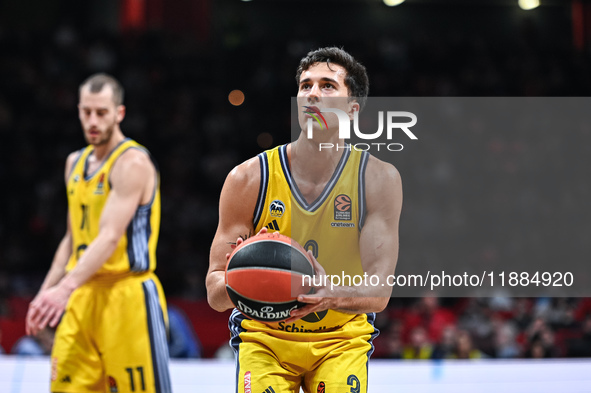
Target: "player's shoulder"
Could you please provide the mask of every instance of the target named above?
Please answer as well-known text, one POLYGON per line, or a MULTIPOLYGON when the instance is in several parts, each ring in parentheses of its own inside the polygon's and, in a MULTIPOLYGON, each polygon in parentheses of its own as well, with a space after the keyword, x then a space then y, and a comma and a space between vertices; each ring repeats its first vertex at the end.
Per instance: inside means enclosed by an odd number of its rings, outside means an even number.
POLYGON ((66 175, 70 173, 74 167, 75 164, 84 152, 85 148, 83 148, 72 152, 67 156, 65 169, 66 175))
POLYGON ((69 154, 68 155, 66 161, 67 166, 71 166, 70 167, 75 163, 82 153, 83 151, 83 149, 79 150, 77 150, 72 152, 69 154))
POLYGON ((119 166, 125 168, 131 166, 138 166, 153 167, 153 163, 150 156, 149 151, 140 145, 133 145, 123 150, 120 154, 118 158, 117 156, 115 163, 115 167, 119 166))
POLYGON ((371 155, 367 164, 365 176, 365 193, 368 212, 374 212, 382 217, 386 217, 400 211, 402 196, 402 183, 400 174, 393 164, 383 161, 371 155))
POLYGON ((238 186, 245 186, 249 185, 254 184, 258 185, 260 181, 260 163, 259 156, 257 155, 239 164, 232 169, 227 176, 226 183, 238 186))
POLYGON ((147 150, 140 148, 131 147, 122 151, 118 157, 116 157, 112 167, 110 179, 115 182, 118 179, 125 181, 130 178, 135 177, 146 177, 153 175, 156 168, 147 150))
POLYGON ((368 181, 368 186, 370 182, 374 183, 378 186, 381 182, 397 184, 401 183, 401 177, 399 172, 395 166, 389 162, 383 161, 372 155, 369 155, 365 176, 368 181))
POLYGON ((264 151, 255 156, 250 158, 234 167, 229 173, 226 179, 225 186, 230 187, 234 186, 239 187, 251 187, 258 191, 261 181, 261 173, 268 171, 268 162, 269 158, 268 154, 276 151, 282 146, 278 146, 272 149, 264 151))

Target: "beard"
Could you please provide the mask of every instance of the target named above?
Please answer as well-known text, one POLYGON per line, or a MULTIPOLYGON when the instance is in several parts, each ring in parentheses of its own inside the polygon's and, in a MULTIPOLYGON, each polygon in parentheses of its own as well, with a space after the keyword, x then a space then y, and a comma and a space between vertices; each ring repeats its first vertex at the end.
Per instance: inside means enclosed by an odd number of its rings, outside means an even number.
POLYGON ((98 136, 99 140, 97 141, 92 142, 86 132, 84 135, 86 140, 87 144, 91 144, 94 146, 102 146, 108 144, 112 136, 114 131, 115 123, 113 123, 105 129, 105 131, 98 136))

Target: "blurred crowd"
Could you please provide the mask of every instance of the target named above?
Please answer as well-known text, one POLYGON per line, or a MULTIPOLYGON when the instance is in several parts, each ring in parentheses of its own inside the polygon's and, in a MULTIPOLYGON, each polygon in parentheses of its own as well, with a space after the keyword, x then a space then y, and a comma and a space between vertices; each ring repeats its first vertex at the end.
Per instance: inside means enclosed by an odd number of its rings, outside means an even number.
POLYGON ((591 357, 591 301, 587 299, 551 298, 440 298, 428 296, 416 299, 393 300, 385 314, 378 314, 377 325, 383 332, 376 340, 376 357, 396 359, 471 359, 494 358, 502 359, 525 358, 591 357))
MULTIPOLYGON (((200 301, 206 296, 204 283, 210 243, 216 228, 218 196, 226 175, 235 165, 265 149, 290 140, 290 98, 296 94, 295 71, 299 60, 308 50, 326 45, 342 45, 365 64, 370 74, 370 96, 589 96, 591 92, 591 58, 589 52, 573 49, 568 31, 546 41, 543 25, 524 18, 509 36, 494 42, 476 34, 466 35, 452 27, 445 35, 435 29, 397 35, 370 28, 371 39, 362 34, 348 34, 345 43, 315 37, 302 23, 280 37, 254 24, 235 23, 207 38, 157 31, 117 33, 87 30, 75 23, 64 22, 52 28, 15 30, 0 26, 0 185, 0 317, 10 317, 9 298, 31 299, 39 287, 66 226, 66 198, 63 185, 63 169, 67 154, 84 146, 76 109, 78 84, 91 73, 105 70, 119 78, 126 89, 127 116, 121 127, 124 133, 148 147, 158 161, 162 178, 162 218, 157 271, 168 296, 200 301), (229 91, 240 88, 247 96, 243 105, 235 107, 227 101, 229 91)), ((545 145, 535 145, 528 135, 469 135, 467 154, 458 154, 459 146, 447 143, 444 135, 436 136, 414 155, 403 156, 397 164, 404 182, 405 202, 401 224, 401 265, 424 259, 454 258, 477 264, 494 265, 507 260, 535 260, 539 258, 580 258, 591 236, 588 201, 591 196, 591 182, 585 182, 591 166, 580 164, 577 157, 591 157, 590 129, 573 130, 569 138, 554 137, 545 145), (483 177, 497 180, 492 194, 470 184, 483 177), (479 225, 484 227, 485 237, 470 237, 479 225), (452 238, 465 238, 465 247, 455 248, 452 238)), ((586 298, 393 298, 389 307, 377 320, 382 333, 376 342, 376 357, 435 359, 449 358, 591 356, 591 306, 586 298)))

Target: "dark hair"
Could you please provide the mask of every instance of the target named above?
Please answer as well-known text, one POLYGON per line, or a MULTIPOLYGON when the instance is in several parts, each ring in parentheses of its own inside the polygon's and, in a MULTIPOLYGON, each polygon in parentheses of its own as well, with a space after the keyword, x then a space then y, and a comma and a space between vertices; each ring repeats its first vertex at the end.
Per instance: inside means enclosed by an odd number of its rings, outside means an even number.
POLYGON ((81 93, 82 88, 87 85, 92 93, 98 93, 102 90, 105 85, 109 85, 112 89, 112 98, 115 105, 122 105, 124 96, 124 90, 121 84, 113 77, 107 74, 103 73, 98 73, 90 76, 80 85, 79 90, 81 93))
POLYGON ((350 97, 357 97, 361 108, 364 106, 369 90, 369 83, 366 68, 352 56, 341 48, 335 47, 327 47, 308 52, 305 57, 301 59, 296 75, 296 81, 299 85, 301 74, 313 65, 317 63, 326 62, 330 69, 330 62, 341 66, 346 70, 345 83, 349 91, 350 97))

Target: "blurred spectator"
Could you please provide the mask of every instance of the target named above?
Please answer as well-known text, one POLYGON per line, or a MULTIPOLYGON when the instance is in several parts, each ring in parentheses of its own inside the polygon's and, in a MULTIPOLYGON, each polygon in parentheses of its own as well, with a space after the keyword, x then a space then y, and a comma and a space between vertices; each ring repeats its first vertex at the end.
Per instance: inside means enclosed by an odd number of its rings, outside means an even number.
POLYGON ((512 323, 499 320, 494 329, 494 358, 517 358, 520 354, 520 349, 516 340, 517 334, 515 326, 512 323))
POLYGON ((457 340, 457 329, 455 325, 448 325, 443 328, 441 340, 435 347, 432 354, 432 359, 444 359, 452 357, 456 346, 457 340))
POLYGON ((487 299, 483 298, 471 298, 466 308, 463 312, 458 323, 459 327, 468 331, 474 335, 478 342, 482 342, 488 339, 492 335, 493 329, 491 318, 492 312, 489 308, 487 299))
POLYGON ((54 342, 55 329, 47 327, 39 332, 36 336, 25 336, 20 338, 13 346, 11 352, 13 354, 21 356, 49 356, 54 342))
POLYGON ((480 359, 486 357, 488 357, 478 349, 474 347, 472 337, 468 331, 464 330, 460 330, 457 334, 456 345, 454 352, 450 356, 451 359, 480 359))
POLYGON ((457 316, 449 310, 440 306, 438 297, 432 296, 428 296, 417 299, 410 312, 405 315, 405 331, 410 332, 414 327, 423 326, 426 330, 428 335, 428 339, 435 343, 440 340, 442 328, 450 324, 455 324, 457 316))
POLYGON ((406 360, 413 359, 431 359, 433 351, 433 347, 428 337, 426 331, 422 326, 418 326, 413 328, 410 334, 410 344, 404 347, 402 353, 402 358, 406 360))
POLYGON ((168 306, 169 328, 170 332, 169 339, 169 353, 171 358, 201 358, 201 345, 193 328, 190 322, 182 310, 176 306, 169 304, 168 306))
POLYGON ((582 334, 580 338, 570 340, 568 344, 568 351, 567 353, 569 357, 591 357, 591 313, 585 317, 582 323, 582 334))
POLYGON ((554 333, 550 327, 545 322, 542 318, 536 318, 526 332, 528 346, 524 355, 527 358, 553 358, 557 356, 557 350, 555 346, 555 338, 554 333))
POLYGON ((403 351, 402 330, 402 324, 398 321, 394 321, 385 333, 385 340, 379 341, 383 347, 383 357, 391 359, 401 359, 403 351))

